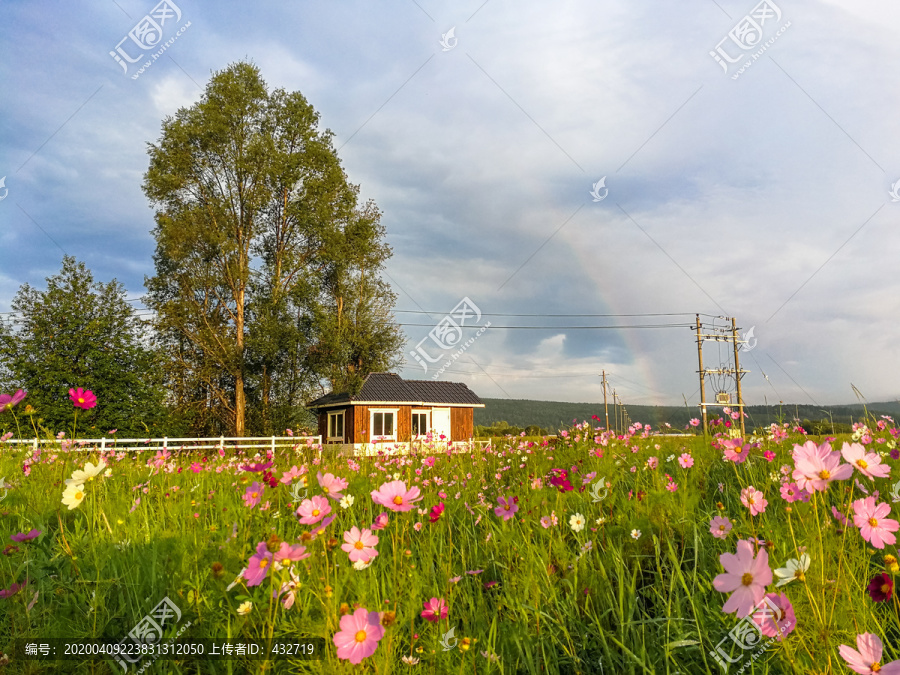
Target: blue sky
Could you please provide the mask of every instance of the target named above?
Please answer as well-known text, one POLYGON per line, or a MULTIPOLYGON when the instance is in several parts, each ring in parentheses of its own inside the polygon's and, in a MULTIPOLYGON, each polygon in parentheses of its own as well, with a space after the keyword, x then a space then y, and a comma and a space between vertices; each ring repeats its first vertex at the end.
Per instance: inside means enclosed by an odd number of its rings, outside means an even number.
MULTIPOLYGON (((668 5, 619 0, 516 4, 508 0, 359 2, 170 3, 170 8, 139 0, 92 3, 90 11, 63 3, 7 0, 0 29, 3 133, 0 149, 0 312, 5 312, 22 282, 38 286, 59 268, 63 251, 87 263, 99 280, 120 279, 133 299, 142 296, 144 276, 153 274, 153 214, 139 186, 147 166, 146 144, 159 138, 162 118, 197 101, 212 72, 240 60, 253 60, 270 87, 301 91, 320 113, 352 182, 379 205, 394 254, 385 272, 398 297, 398 315, 408 336, 404 377, 431 378, 450 357, 427 338, 430 329, 466 297, 484 314, 464 329, 467 339, 490 320, 491 325, 438 377, 468 383, 480 396, 582 401, 602 401, 602 368, 625 403, 697 403, 696 347, 686 327, 579 330, 564 326, 686 324, 695 314, 734 316, 744 332, 753 327, 753 349, 743 353, 745 402, 813 402, 822 405, 854 401, 851 382, 870 400, 897 399, 900 226, 900 98, 895 66, 900 56, 900 8, 893 2, 696 0, 668 5), (110 51, 136 56, 142 51, 127 35, 148 15, 156 16, 167 51, 134 79, 156 45, 125 73, 110 51), (423 338, 431 358, 444 357, 425 372, 409 354, 423 338), (658 314, 685 314, 656 317, 556 317, 549 314, 658 314), (725 72, 710 52, 736 60, 725 72), (545 331, 501 326, 560 326, 545 331)), ((710 344, 706 362, 716 365, 725 358, 710 344)))

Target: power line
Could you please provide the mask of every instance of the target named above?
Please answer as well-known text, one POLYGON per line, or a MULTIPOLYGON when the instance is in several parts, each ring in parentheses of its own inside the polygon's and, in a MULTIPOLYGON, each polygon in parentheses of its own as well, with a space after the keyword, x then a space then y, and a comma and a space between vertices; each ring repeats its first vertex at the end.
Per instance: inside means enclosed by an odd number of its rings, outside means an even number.
MULTIPOLYGON (((532 330, 553 330, 570 329, 574 330, 587 329, 609 329, 614 330, 619 329, 642 328, 693 328, 692 324, 674 324, 644 324, 624 325, 602 326, 497 326, 491 325, 490 329, 532 330)), ((434 327, 434 324, 418 323, 399 323, 398 326, 430 327, 434 327)), ((484 326, 473 325, 471 326, 459 326, 460 330, 464 328, 468 329, 483 328, 484 326)))
MULTIPOLYGON (((621 314, 525 314, 503 313, 491 313, 483 312, 481 316, 527 317, 565 317, 569 318, 582 317, 646 317, 679 316, 695 316, 697 312, 683 313, 643 313, 621 314)), ((394 313, 424 314, 429 315, 439 315, 447 312, 412 310, 393 310, 394 313)), ((711 315, 702 313, 699 315, 714 318, 721 318, 711 315)))

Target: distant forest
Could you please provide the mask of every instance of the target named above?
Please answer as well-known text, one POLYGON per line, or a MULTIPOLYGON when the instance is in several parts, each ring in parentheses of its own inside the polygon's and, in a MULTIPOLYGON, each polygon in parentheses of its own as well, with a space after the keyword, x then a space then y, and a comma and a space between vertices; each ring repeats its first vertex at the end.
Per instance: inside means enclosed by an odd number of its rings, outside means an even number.
MULTIPOLYGON (((474 424, 483 427, 527 429, 537 427, 551 434, 576 422, 591 420, 594 414, 604 421, 603 403, 575 403, 527 400, 482 398, 486 408, 474 410, 474 424)), ((792 404, 747 407, 747 430, 769 425, 773 422, 798 420, 812 428, 811 433, 830 433, 823 429, 834 423, 838 432, 864 417, 866 410, 877 417, 881 415, 900 416, 900 401, 818 407, 814 405, 792 404)), ((634 422, 650 423, 655 429, 667 422, 676 430, 684 429, 690 419, 699 416, 698 407, 624 405, 619 408, 619 428, 634 422)), ((610 427, 615 427, 615 407, 609 404, 610 427)), ((721 414, 721 409, 709 408, 710 416, 721 414)))

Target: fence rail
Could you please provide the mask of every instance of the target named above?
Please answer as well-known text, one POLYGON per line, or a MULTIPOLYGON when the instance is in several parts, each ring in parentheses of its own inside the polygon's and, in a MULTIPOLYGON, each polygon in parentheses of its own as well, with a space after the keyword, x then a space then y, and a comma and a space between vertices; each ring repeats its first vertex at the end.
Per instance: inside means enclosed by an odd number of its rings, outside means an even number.
POLYGON ((174 438, 120 439, 115 438, 83 439, 11 439, 0 444, 0 448, 11 445, 26 446, 35 450, 67 443, 72 451, 114 450, 120 451, 169 450, 213 450, 224 449, 235 450, 268 449, 274 451, 279 447, 293 447, 299 445, 321 444, 321 436, 221 437, 206 438, 174 438))

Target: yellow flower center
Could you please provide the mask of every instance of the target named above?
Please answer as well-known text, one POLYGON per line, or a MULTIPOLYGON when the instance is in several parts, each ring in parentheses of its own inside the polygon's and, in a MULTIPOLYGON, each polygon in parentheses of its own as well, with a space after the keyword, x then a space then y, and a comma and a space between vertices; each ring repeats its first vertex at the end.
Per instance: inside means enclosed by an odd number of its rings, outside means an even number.
POLYGON ((748 498, 748 503, 752 505, 753 504, 755 504, 755 499, 751 497, 748 498))
POLYGON ((354 547, 359 550, 363 549, 364 547, 364 543, 363 545, 362 541, 357 541, 356 543, 355 541, 354 547))
POLYGON ((870 464, 863 459, 860 459, 856 460, 856 466, 857 466, 861 469, 865 469, 870 464))
POLYGON ((398 495, 394 497, 393 502, 397 505, 402 505, 403 503, 403 498, 399 495, 398 495))
POLYGON ((259 566, 260 569, 264 569, 268 566, 269 562, 268 558, 264 558, 260 561, 259 566))
POLYGON ((877 673, 881 671, 881 666, 879 662, 874 662, 870 667, 870 668, 873 673, 877 673))
POLYGON ((823 470, 818 474, 821 479, 828 480, 830 477, 830 472, 827 470, 823 470))
POLYGON ((726 529, 725 525, 720 525, 719 527, 719 531, 722 532, 724 532, 726 529))
POLYGON ((741 580, 742 585, 747 586, 751 585, 753 582, 753 575, 749 573, 743 573, 741 580))
POLYGON ((81 396, 78 400, 79 403, 84 403, 85 401, 86 400, 82 397, 81 396))
POLYGON ((259 494, 258 492, 254 492, 251 494, 251 498, 256 499, 258 498, 259 494))
POLYGON ((873 517, 868 520, 868 524, 873 528, 878 526, 878 520, 873 517))
POLYGON ((367 637, 367 633, 363 630, 359 630, 355 635, 355 641, 358 642, 364 642, 367 637))
POLYGON ((84 497, 84 493, 83 491, 79 491, 75 493, 75 499, 80 500, 82 500, 84 497))
POLYGON ((797 570, 796 568, 794 575, 795 579, 803 581, 804 579, 805 581, 805 576, 803 570, 798 568, 797 570))
POLYGON ((891 586, 887 583, 886 583, 881 586, 881 593, 886 595, 890 593, 891 589, 891 586))
POLYGON ((320 510, 318 509, 314 509, 312 512, 312 516, 317 516, 320 514, 320 510))

